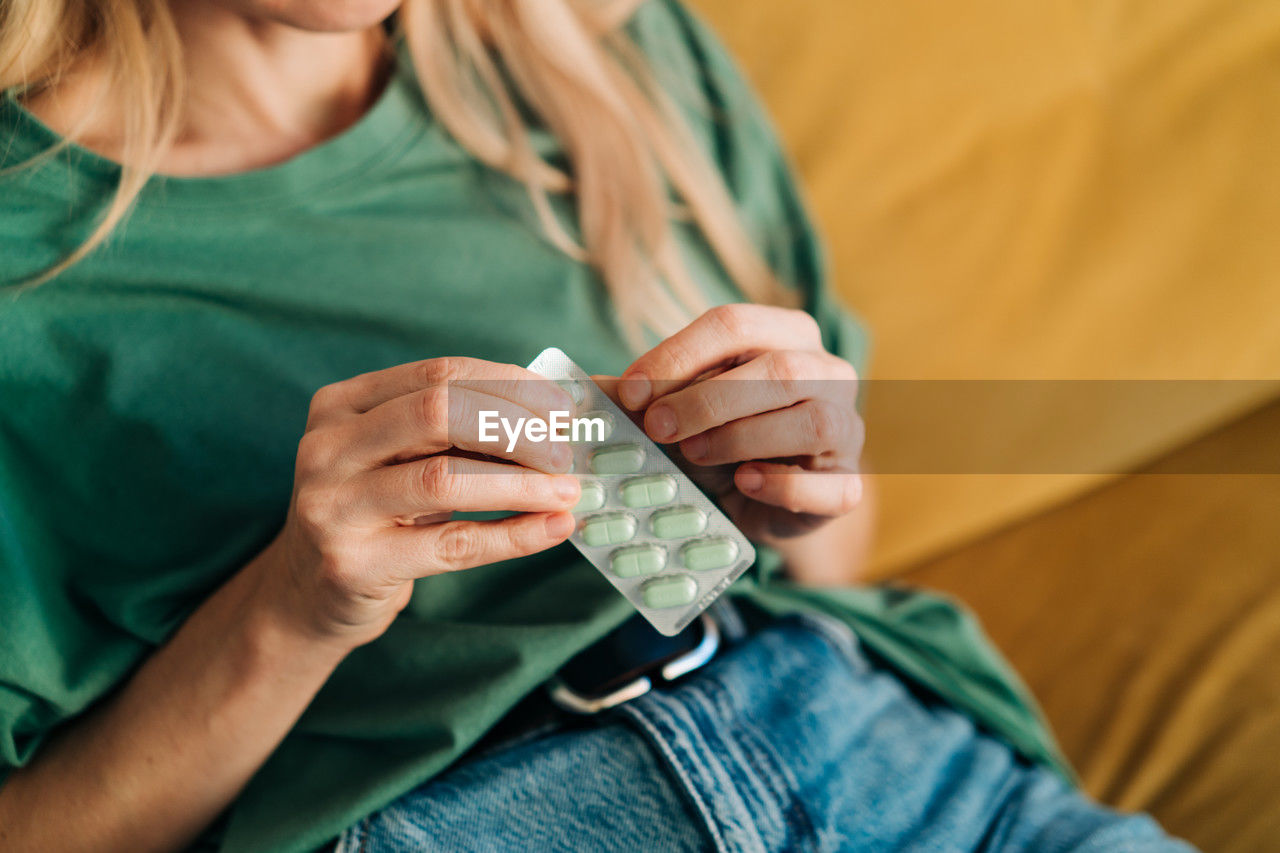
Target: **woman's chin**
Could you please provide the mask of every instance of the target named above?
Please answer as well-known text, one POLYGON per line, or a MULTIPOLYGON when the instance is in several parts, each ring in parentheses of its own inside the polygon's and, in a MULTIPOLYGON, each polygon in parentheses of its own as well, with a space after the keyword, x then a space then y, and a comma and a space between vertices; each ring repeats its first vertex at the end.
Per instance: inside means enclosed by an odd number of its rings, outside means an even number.
POLYGON ((222 4, 250 17, 263 19, 313 32, 348 32, 366 29, 383 21, 400 7, 402 0, 217 0, 222 4))

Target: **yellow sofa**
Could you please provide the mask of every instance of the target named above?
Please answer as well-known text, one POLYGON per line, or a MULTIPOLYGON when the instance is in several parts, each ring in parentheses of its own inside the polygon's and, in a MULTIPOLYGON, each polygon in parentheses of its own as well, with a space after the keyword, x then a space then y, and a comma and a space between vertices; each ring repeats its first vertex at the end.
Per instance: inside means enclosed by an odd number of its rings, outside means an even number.
MULTIPOLYGON (((1038 3, 829 0, 692 0, 728 43, 768 104, 802 176, 828 242, 839 291, 874 331, 871 379, 1140 379, 1255 380, 1280 375, 1280 5, 1270 0, 1042 0, 1038 3)), ((1280 392, 1263 383, 1219 381, 1189 402, 1123 424, 1087 411, 1079 418, 1082 440, 1105 465, 1036 475, 881 473, 879 534, 869 572, 950 591, 971 605, 1035 690, 1091 792, 1123 808, 1151 810, 1172 829, 1212 851, 1280 850, 1280 461, 1280 392), (1273 472, 1190 475, 1184 471, 1273 472)), ((869 463, 911 454, 895 409, 877 413, 874 387, 869 395, 869 463)), ((1046 412, 1013 411, 1023 435, 1040 436, 1046 412)))

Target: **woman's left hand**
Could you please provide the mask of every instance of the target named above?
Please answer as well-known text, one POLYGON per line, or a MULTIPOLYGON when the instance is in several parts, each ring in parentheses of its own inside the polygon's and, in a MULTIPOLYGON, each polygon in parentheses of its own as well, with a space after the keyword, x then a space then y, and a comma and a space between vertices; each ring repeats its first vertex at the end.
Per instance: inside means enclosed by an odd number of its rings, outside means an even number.
POLYGON ((856 408, 857 376, 851 364, 825 351, 815 319, 802 311, 748 304, 732 304, 711 309, 635 361, 619 379, 617 394, 625 408, 643 414, 643 428, 652 439, 663 444, 677 443, 691 477, 715 495, 739 527, 751 537, 769 542, 801 535, 853 510, 861 500, 862 484, 858 469, 865 429, 856 408))

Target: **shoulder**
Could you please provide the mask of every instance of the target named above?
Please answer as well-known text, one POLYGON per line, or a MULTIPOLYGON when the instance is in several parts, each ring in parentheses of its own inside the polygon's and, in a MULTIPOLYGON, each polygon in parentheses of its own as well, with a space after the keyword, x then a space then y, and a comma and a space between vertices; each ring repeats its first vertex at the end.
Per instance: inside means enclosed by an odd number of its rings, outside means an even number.
POLYGON ((11 93, 0 94, 0 205, 0 293, 46 268, 68 250, 69 231, 84 231, 70 227, 96 214, 103 196, 101 187, 74 180, 70 149, 55 147, 58 140, 36 124, 14 100, 11 93))
POLYGON ((751 196, 777 196, 779 182, 790 182, 790 169, 771 120, 744 73, 714 31, 680 0, 645 0, 636 11, 628 32, 645 57, 657 84, 676 105, 690 130, 739 202, 752 207, 751 196))
POLYGON ((0 248, 0 296, 51 266, 65 253, 66 233, 75 219, 69 208, 66 196, 53 192, 38 179, 37 167, 21 166, 18 170, 0 175, 0 248))
POLYGON ((732 115, 754 109, 755 100, 749 84, 725 46, 709 25, 681 0, 645 0, 637 9, 630 27, 631 36, 646 56, 662 84, 677 97, 695 93, 707 102, 703 106, 732 115))

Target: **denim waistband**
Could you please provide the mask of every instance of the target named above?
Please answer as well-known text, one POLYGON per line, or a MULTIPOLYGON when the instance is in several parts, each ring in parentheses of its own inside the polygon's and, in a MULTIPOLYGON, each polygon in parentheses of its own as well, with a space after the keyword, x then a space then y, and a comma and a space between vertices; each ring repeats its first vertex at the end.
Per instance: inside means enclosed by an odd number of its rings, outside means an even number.
POLYGON ((717 850, 752 851, 803 849, 814 837, 817 827, 799 793, 807 787, 799 781, 822 750, 809 748, 825 739, 825 733, 843 714, 833 692, 851 676, 865 675, 871 668, 852 632, 845 625, 818 613, 793 616, 772 627, 752 633, 750 641, 727 650, 724 656, 667 689, 655 691, 613 711, 633 725, 662 757, 706 826, 717 850))
POLYGON ((879 667, 843 625, 818 615, 790 617, 762 624, 701 669, 676 682, 574 726, 559 726, 470 758, 352 827, 338 840, 340 852, 541 850, 546 851, 720 851, 724 853, 771 853, 783 851, 1012 850, 1018 851, 1139 849, 1153 853, 1186 853, 1191 849, 1164 836, 1149 818, 1117 814, 1088 801, 1049 772, 1020 762, 1008 746, 977 730, 971 720, 950 708, 914 694, 889 671, 879 667))

